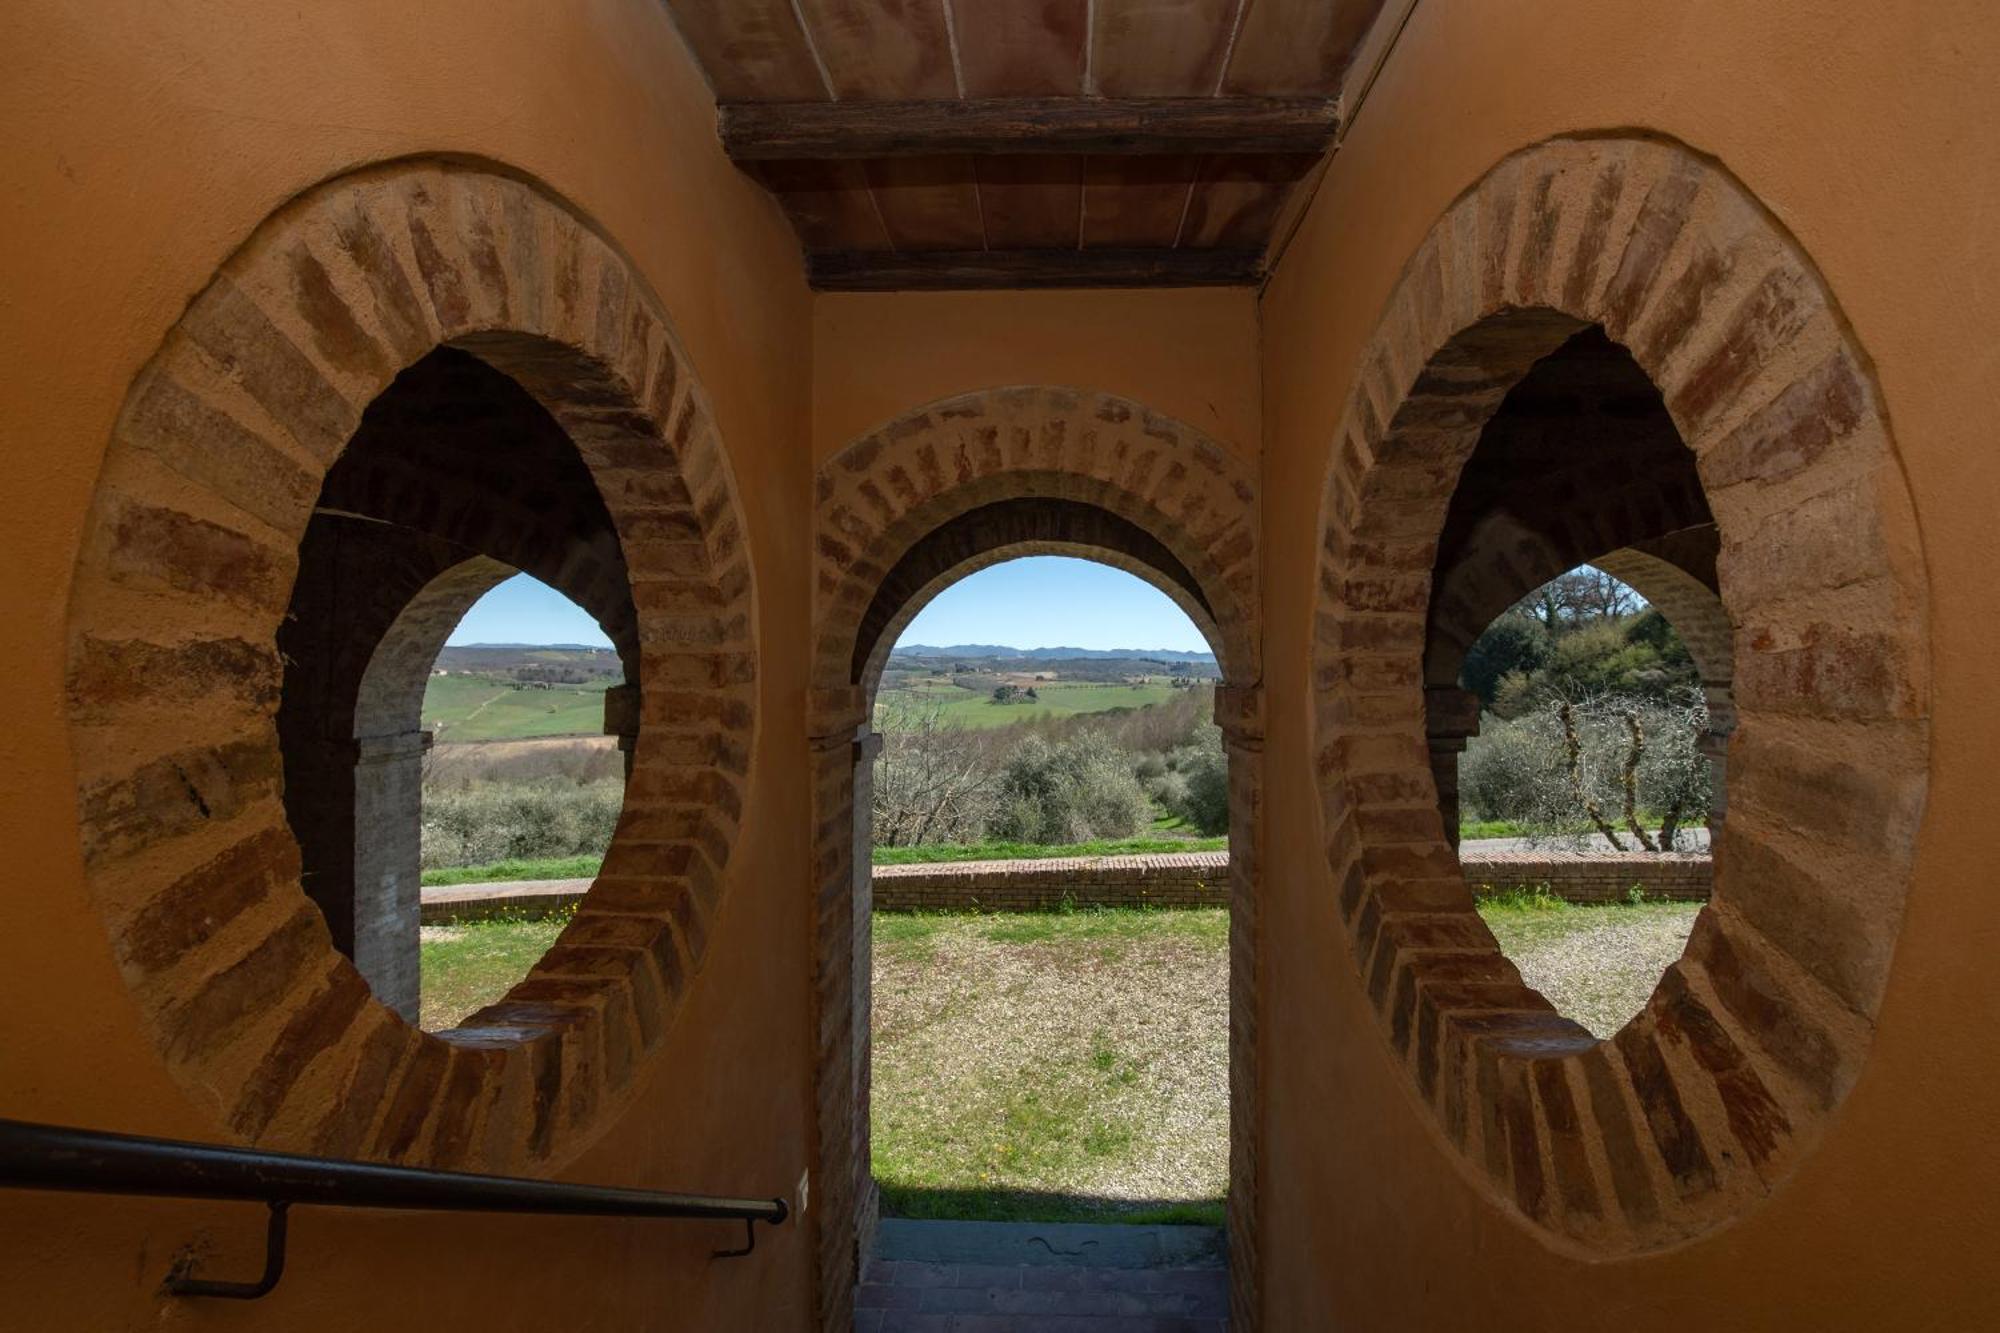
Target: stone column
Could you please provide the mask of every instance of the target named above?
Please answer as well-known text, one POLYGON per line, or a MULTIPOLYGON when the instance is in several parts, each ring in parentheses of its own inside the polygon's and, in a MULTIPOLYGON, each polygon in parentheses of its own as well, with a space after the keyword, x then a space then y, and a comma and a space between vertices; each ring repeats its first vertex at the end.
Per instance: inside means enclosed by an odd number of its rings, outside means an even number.
POLYGON ((873 759, 879 740, 869 731, 866 693, 857 686, 812 689, 808 699, 808 753, 813 787, 813 997, 815 1044, 815 1157, 810 1180, 810 1205, 803 1219, 812 1230, 816 1270, 816 1325, 825 1330, 844 1330, 852 1325, 852 1292, 879 1214, 879 1198, 872 1181, 866 1113, 869 973, 868 940, 870 901, 867 840, 873 759))
POLYGON ((1447 840, 1455 851, 1459 844, 1460 811, 1458 761, 1470 738, 1479 734, 1480 699, 1476 694, 1455 686, 1432 686, 1425 689, 1426 729, 1430 760, 1447 840))
POLYGON ((1711 793, 1707 818, 1712 856, 1719 854, 1727 809, 1727 749, 1738 721, 1733 701, 1733 689, 1730 683, 1703 682, 1703 693, 1708 712, 1708 729, 1696 744, 1710 765, 1711 793))
POLYGON ((874 763, 883 746, 883 737, 864 722, 851 747, 853 807, 852 820, 852 968, 851 1013, 860 1057, 855 1061, 856 1250, 863 1260, 871 1253, 880 1214, 879 1190, 873 1180, 870 1132, 872 1109, 872 805, 874 763))
POLYGON ((355 813, 353 851, 353 961, 378 999, 412 1023, 418 1021, 420 1000, 421 850, 421 814, 423 759, 433 739, 428 731, 414 731, 355 739, 355 813))
POLYGON ((1229 977, 1230 1179, 1227 1213, 1231 1292, 1231 1328, 1249 1331, 1259 1327, 1260 1247, 1256 1226, 1262 1182, 1258 1127, 1261 1123, 1259 1066, 1262 984, 1260 968, 1261 916, 1258 890, 1262 851, 1261 781, 1266 730, 1261 685, 1222 685, 1215 690, 1215 721, 1223 736, 1229 795, 1229 873, 1230 947, 1229 977))
POLYGON ((629 782, 640 721, 640 690, 636 682, 625 682, 606 690, 604 697, 603 734, 617 737, 617 746, 624 757, 624 775, 629 782))

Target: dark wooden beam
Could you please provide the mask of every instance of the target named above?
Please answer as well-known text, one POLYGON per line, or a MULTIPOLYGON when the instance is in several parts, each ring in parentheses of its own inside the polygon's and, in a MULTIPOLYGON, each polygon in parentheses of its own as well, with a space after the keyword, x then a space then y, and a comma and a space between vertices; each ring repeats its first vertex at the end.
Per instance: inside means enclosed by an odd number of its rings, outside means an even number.
POLYGON ((1083 249, 945 252, 836 251, 808 253, 808 278, 814 289, 825 291, 904 291, 1037 288, 1254 286, 1263 279, 1262 250, 1164 249, 1083 249))
POLYGON ((718 107, 719 132, 726 151, 733 160, 844 159, 955 154, 1318 154, 1331 144, 1337 125, 1337 104, 1321 98, 1214 98, 1164 99, 1060 99, 726 103, 718 107))

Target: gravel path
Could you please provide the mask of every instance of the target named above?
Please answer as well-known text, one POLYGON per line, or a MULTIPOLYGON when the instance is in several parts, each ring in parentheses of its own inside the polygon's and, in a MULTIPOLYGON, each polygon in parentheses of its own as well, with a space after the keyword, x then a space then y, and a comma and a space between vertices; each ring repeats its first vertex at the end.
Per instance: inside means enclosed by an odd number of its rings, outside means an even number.
POLYGON ((1228 1137, 1226 912, 1209 910, 932 917, 878 917, 874 967, 873 1152, 877 1177, 890 1189, 1051 1193, 1073 1199, 1163 1205, 1220 1199, 1225 1191, 1228 1137))
POLYGON ((1643 1007, 1664 969, 1681 955, 1701 904, 1693 903, 1537 908, 1488 907, 1481 912, 1509 958, 1518 966, 1525 981, 1543 993, 1562 1012, 1600 1037, 1612 1036, 1643 1007))
MULTIPOLYGON (((875 1169, 892 1214, 902 1201, 931 1199, 939 1216, 1076 1217, 1188 1204, 1212 1207, 1226 1190, 1228 1137, 1226 913, 1219 911, 1129 911, 932 916, 877 914, 874 956, 872 1142, 875 1169)), ((1597 1035, 1610 1036, 1644 1005, 1664 967, 1680 954, 1700 905, 1672 903, 1615 906, 1489 905, 1481 912, 1528 982, 1597 1035)))

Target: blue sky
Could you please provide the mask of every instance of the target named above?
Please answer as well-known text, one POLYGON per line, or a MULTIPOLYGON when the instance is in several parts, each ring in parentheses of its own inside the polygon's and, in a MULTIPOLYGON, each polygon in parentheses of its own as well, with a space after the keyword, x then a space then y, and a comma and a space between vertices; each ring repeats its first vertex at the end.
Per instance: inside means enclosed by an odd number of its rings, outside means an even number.
POLYGON ((474 604, 447 641, 451 645, 518 643, 523 644, 547 644, 556 643, 610 646, 610 641, 592 617, 558 591, 523 573, 500 583, 474 604))
MULTIPOLYGON (((1063 646, 1090 649, 1136 648, 1207 651, 1209 646, 1187 616, 1164 594, 1132 575, 1089 561, 1063 557, 1028 557, 993 566, 969 576, 943 591, 913 619, 900 642, 941 646, 982 642, 1021 648, 1063 646)), ((450 637, 451 645, 483 643, 574 643, 607 646, 610 642, 587 613, 552 588, 526 575, 517 575, 497 586, 476 603, 450 637)))
POLYGON ((1133 575, 1088 560, 1040 555, 1014 560, 972 574, 944 590, 911 621, 898 642, 942 647, 963 644, 996 644, 1019 648, 1055 647, 1161 649, 1208 652, 1209 645, 1183 611, 1161 592, 1133 575))

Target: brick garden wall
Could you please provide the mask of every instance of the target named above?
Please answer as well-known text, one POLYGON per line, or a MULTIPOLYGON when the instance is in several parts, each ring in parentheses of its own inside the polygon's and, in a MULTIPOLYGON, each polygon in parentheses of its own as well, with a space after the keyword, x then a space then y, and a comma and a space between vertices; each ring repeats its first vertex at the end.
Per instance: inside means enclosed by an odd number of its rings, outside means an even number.
POLYGON ((987 861, 874 867, 872 874, 874 908, 886 911, 947 910, 1047 910, 1068 903, 1081 906, 1223 907, 1229 903, 1227 852, 1001 861, 987 861))
MULTIPOLYGON (((1221 907, 1229 904, 1227 851, 1103 857, 981 861, 873 867, 873 907, 885 911, 1029 911, 1071 906, 1150 907, 1221 907)), ((1546 885, 1552 893, 1576 904, 1625 901, 1636 884, 1654 900, 1707 901, 1712 883, 1712 862, 1706 853, 1621 856, 1540 851, 1495 853, 1466 857, 1462 862, 1466 881, 1474 893, 1546 885)), ((425 925, 471 922, 500 916, 539 917, 579 904, 589 881, 574 880, 512 886, 504 893, 476 884, 423 890, 422 919, 425 925)))
MULTIPOLYGON (((1215 907, 1228 905, 1228 852, 882 866, 873 868, 874 905, 877 910, 1047 910, 1068 903, 1079 906, 1215 907)), ((1705 901, 1711 889, 1711 861, 1707 854, 1685 853, 1627 857, 1539 851, 1524 853, 1490 853, 1462 860, 1466 881, 1474 891, 1545 885, 1558 896, 1578 904, 1623 901, 1638 884, 1648 898, 1705 901)))
POLYGON ((1636 885, 1649 900, 1707 901, 1711 894, 1712 862, 1708 853, 1637 854, 1624 856, 1553 851, 1527 852, 1500 852, 1461 856, 1461 869, 1474 893, 1543 886, 1565 901, 1588 904, 1626 901, 1636 885))

